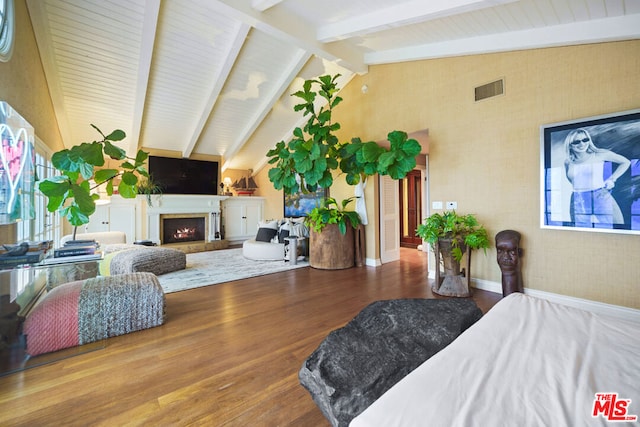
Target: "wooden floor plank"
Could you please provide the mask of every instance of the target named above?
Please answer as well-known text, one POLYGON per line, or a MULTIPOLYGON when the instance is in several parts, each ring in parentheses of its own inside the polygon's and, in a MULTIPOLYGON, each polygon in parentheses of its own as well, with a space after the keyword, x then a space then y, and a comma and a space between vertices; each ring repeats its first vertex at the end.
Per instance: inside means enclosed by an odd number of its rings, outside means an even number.
MULTIPOLYGON (((377 300, 403 298, 434 298, 427 281, 427 255, 414 249, 402 249, 402 259, 376 268, 365 267, 333 271, 305 268, 180 292, 167 294, 167 322, 162 326, 106 340, 105 348, 65 359, 0 378, 0 425, 24 426, 43 425, 111 426, 116 425, 311 426, 329 426, 304 388, 299 385, 297 374, 303 362, 329 332, 343 326, 368 304, 377 300)), ((499 300, 501 295, 475 289, 473 298, 485 312, 499 300)))

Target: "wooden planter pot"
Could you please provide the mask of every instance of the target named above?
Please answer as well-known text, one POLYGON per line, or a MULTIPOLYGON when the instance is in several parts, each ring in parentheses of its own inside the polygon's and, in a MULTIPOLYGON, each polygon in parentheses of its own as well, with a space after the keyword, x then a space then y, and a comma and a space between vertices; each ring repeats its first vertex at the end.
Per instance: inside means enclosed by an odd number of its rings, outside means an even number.
POLYGON ((466 261, 466 269, 461 269, 460 262, 456 261, 451 254, 452 244, 451 239, 439 239, 435 246, 435 252, 436 268, 435 281, 432 286, 432 291, 439 295, 455 297, 468 297, 472 295, 470 284, 470 273, 471 251, 461 240, 457 243, 465 255, 466 261), (444 274, 440 270, 440 264, 441 260, 444 268, 444 274))
POLYGON ((309 255, 309 263, 311 267, 319 269, 345 269, 354 267, 354 249, 355 245, 354 230, 351 226, 348 226, 345 236, 341 234, 336 224, 328 224, 320 233, 310 230, 309 255))

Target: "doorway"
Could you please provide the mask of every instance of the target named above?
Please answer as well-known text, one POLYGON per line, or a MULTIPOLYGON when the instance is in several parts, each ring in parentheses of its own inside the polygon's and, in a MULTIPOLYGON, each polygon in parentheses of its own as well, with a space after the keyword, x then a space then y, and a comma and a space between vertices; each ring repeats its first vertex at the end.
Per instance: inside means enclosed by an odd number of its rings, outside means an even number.
POLYGON ((399 195, 400 219, 400 247, 417 248, 422 242, 421 238, 415 235, 416 227, 421 223, 422 207, 422 199, 421 170, 413 170, 407 174, 405 178, 399 180, 399 195))

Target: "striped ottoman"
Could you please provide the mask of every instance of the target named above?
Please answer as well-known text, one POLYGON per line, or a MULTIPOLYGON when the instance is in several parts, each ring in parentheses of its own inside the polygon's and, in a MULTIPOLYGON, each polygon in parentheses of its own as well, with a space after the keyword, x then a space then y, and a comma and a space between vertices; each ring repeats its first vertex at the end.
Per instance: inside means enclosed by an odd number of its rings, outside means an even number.
POLYGON ((185 252, 173 248, 153 247, 134 245, 134 248, 106 254, 101 264, 101 275, 113 275, 137 272, 149 272, 156 275, 160 275, 186 268, 186 256, 185 252))
POLYGON ((92 342, 107 338, 161 325, 165 317, 165 295, 155 275, 151 273, 134 273, 107 277, 100 277, 67 283, 54 288, 34 308, 28 315, 23 326, 23 332, 26 336, 27 353, 32 356, 92 342))

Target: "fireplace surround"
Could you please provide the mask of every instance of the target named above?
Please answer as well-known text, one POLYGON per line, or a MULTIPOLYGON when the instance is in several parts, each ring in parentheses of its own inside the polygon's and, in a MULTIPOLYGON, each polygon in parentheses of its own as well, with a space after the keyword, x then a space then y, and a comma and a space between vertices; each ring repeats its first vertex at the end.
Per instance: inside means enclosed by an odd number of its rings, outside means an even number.
MULTIPOLYGON (((151 205, 146 208, 147 225, 148 239, 159 244, 178 243, 165 241, 170 239, 166 239, 163 235, 164 231, 164 227, 163 223, 165 219, 175 219, 198 218, 204 221, 204 227, 202 233, 202 237, 199 241, 210 242, 216 240, 221 240, 221 223, 220 219, 221 207, 221 202, 227 198, 226 196, 173 195, 163 195, 159 196, 153 196, 151 205)), ((186 231, 184 234, 190 233, 190 231, 186 231)))
POLYGON ((172 214, 161 214, 160 219, 162 244, 197 242, 205 242, 206 232, 208 228, 208 215, 172 214))

